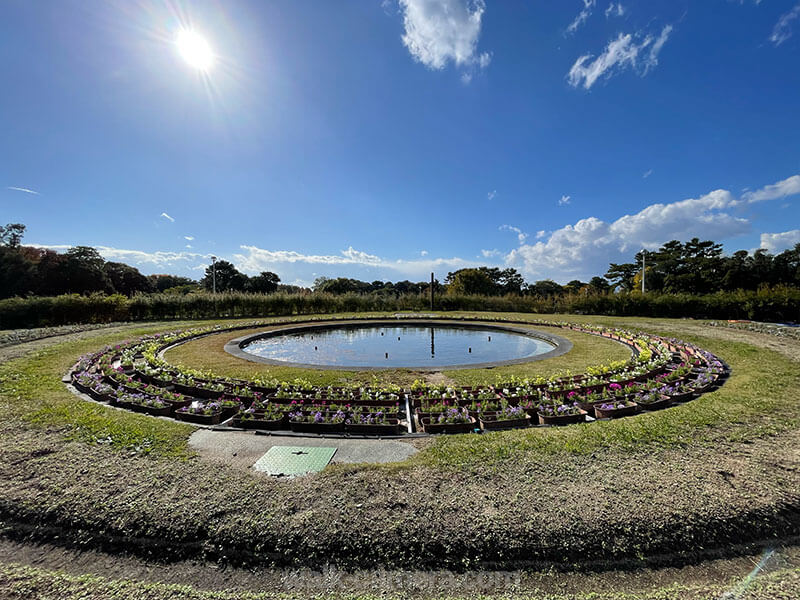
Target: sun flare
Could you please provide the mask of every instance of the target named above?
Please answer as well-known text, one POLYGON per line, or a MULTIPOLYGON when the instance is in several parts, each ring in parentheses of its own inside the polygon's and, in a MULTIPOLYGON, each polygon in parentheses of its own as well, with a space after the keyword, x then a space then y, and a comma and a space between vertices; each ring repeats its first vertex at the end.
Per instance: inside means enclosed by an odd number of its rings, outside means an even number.
POLYGON ((189 65, 198 70, 203 71, 208 71, 212 66, 214 62, 214 55, 211 48, 206 39, 196 32, 188 29, 184 29, 179 32, 176 41, 177 48, 180 54, 189 65))

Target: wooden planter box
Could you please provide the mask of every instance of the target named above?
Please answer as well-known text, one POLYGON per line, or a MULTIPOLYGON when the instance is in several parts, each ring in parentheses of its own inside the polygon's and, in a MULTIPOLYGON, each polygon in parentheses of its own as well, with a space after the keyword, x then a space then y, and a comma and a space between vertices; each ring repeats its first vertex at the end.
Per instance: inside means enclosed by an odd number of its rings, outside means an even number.
POLYGON ((666 408, 672 404, 672 399, 668 396, 662 396, 661 399, 655 402, 645 403, 635 402, 642 410, 647 411, 653 411, 660 410, 666 408))
POLYGON ((133 403, 128 403, 127 408, 135 412, 146 414, 154 416, 170 416, 172 408, 168 405, 162 408, 158 408, 145 406, 133 403))
POLYGON ((537 412, 540 424, 545 425, 556 425, 558 426, 584 422, 587 414, 589 414, 584 410, 580 410, 579 414, 555 415, 545 415, 537 412))
POLYGON ((232 426, 235 427, 246 429, 275 430, 286 429, 288 424, 288 420, 285 412, 281 418, 274 420, 266 420, 257 416, 252 419, 240 419, 235 416, 232 422, 232 426))
POLYGON ((213 415, 195 414, 186 412, 176 411, 175 413, 175 417, 180 420, 192 423, 204 425, 214 425, 219 424, 222 412, 211 414, 213 415))
POLYGON ((639 411, 639 406, 633 402, 627 402, 624 407, 612 409, 601 409, 600 407, 602 403, 594 404, 594 411, 596 419, 613 418, 617 418, 634 414, 639 411))
POLYGON ((487 414, 480 418, 480 425, 483 430, 501 430, 530 427, 531 423, 530 415, 523 418, 517 419, 498 420, 489 418, 487 414), (486 420, 482 417, 487 417, 486 420))
POLYGON ((470 422, 466 423, 431 423, 431 417, 424 417, 420 419, 422 428, 426 433, 435 434, 443 433, 445 434, 468 433, 473 431, 475 427, 475 419, 470 416, 470 422))
POLYGON ((368 435, 373 436, 396 435, 400 433, 399 421, 396 419, 390 419, 390 422, 385 424, 347 424, 345 428, 346 432, 356 435, 368 435))
POLYGON ((681 403, 690 401, 694 399, 696 395, 696 391, 690 391, 686 392, 683 392, 671 395, 670 397, 673 402, 681 403))
POLYGON ((335 433, 344 432, 345 428, 345 423, 324 423, 302 422, 290 422, 290 427, 292 431, 306 433, 314 433, 318 434, 325 433, 335 433))

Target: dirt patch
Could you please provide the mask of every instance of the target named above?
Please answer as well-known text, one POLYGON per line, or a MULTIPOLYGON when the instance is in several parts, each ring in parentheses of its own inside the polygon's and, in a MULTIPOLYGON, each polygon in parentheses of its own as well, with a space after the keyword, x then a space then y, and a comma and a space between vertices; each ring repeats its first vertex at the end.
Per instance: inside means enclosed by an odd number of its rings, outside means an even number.
POLYGON ((455 381, 450 377, 446 375, 442 372, 430 372, 428 373, 420 373, 420 378, 424 380, 426 383, 434 385, 454 385, 455 381))

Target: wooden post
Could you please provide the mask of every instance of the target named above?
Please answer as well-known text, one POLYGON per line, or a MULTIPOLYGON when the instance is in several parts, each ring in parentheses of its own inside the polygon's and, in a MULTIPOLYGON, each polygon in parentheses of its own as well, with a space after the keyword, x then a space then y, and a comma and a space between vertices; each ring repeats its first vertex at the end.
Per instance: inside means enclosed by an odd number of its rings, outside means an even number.
POLYGON ((432 271, 431 275, 430 286, 430 310, 433 311, 434 309, 434 274, 432 271))

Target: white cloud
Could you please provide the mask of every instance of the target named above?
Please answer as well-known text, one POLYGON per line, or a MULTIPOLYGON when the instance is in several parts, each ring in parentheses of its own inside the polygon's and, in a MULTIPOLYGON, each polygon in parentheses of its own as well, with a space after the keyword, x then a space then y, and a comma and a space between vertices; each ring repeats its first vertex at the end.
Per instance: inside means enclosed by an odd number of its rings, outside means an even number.
POLYGON ((547 234, 548 233, 544 230, 540 230, 536 232, 536 239, 540 239, 546 236, 547 234))
POLYGON ((488 192, 487 197, 488 200, 493 200, 497 195, 497 191, 495 190, 491 190, 493 191, 488 192))
POLYGON ((562 196, 558 201, 558 205, 561 206, 570 204, 571 198, 571 196, 567 195, 562 195, 562 196))
MULTIPOLYGON (((152 266, 161 268, 174 266, 185 267, 182 263, 204 257, 204 255, 191 252, 177 252, 161 251, 149 252, 137 250, 121 249, 104 246, 93 246, 105 260, 122 262, 136 266, 152 266)), ((72 245, 60 245, 30 244, 36 247, 59 251, 65 251, 75 246, 72 245)))
MULTIPOLYGON (((524 244, 506 255, 506 264, 520 268, 528 277, 549 277, 563 281, 575 278, 586 278, 604 272, 610 262, 629 262, 633 253, 642 247, 655 249, 671 239, 686 240, 696 236, 705 239, 721 240, 748 232, 751 226, 750 220, 732 215, 729 210, 744 203, 780 198, 800 193, 800 176, 795 176, 746 194, 738 200, 727 190, 716 190, 702 196, 665 204, 653 204, 632 215, 625 215, 610 223, 592 216, 581 220, 572 225, 566 225, 533 244, 524 244)), ((777 247, 779 243, 791 243, 793 231, 783 234, 764 234, 775 238, 762 236, 762 246, 777 247)))
POLYGON ((800 194, 800 175, 795 175, 786 179, 764 187, 755 191, 749 191, 743 194, 742 199, 746 202, 751 203, 782 198, 793 195, 800 194))
MULTIPOLYGON (((432 271, 444 269, 453 270, 480 265, 479 263, 457 257, 449 258, 423 258, 411 260, 400 259, 394 260, 383 258, 350 248, 339 255, 307 255, 293 251, 279 250, 275 251, 244 245, 239 247, 247 253, 234 254, 233 261, 239 270, 252 274, 267 270, 277 271, 279 265, 288 265, 294 269, 311 265, 326 267, 331 267, 330 274, 336 276, 374 277, 377 269, 391 271, 393 279, 410 277, 424 279, 432 271)), ((311 275, 315 278, 319 273, 315 270, 311 275)))
POLYGON ((615 3, 611 2, 608 6, 605 11, 605 17, 608 18, 612 16, 621 17, 625 14, 625 9, 620 2, 615 3))
POLYGON ((7 188, 8 190, 17 191, 29 194, 38 195, 40 195, 40 193, 34 190, 27 188, 22 187, 8 186, 7 188))
POLYGON ((442 70, 450 61, 458 67, 470 67, 487 68, 492 56, 485 52, 479 54, 477 48, 485 5, 483 0, 398 0, 403 13, 405 31, 402 40, 414 59, 432 69, 442 70))
POLYGON ((653 174, 653 169, 648 169, 642 176, 642 178, 645 179, 649 177, 649 176, 653 174))
POLYGON ((584 5, 579 13, 566 29, 566 33, 574 34, 577 29, 585 23, 592 14, 592 10, 596 4, 596 0, 582 0, 584 5))
POLYGON ((658 64, 658 55, 666 42, 673 29, 672 25, 666 25, 659 36, 652 45, 644 63, 644 69, 641 75, 644 75, 658 64))
POLYGON ((762 233, 760 237, 760 247, 773 254, 777 254, 785 250, 793 248, 796 244, 800 243, 800 229, 793 230, 779 233, 762 233))
POLYGON ((527 234, 523 232, 520 228, 505 224, 499 227, 499 231, 510 231, 516 233, 520 244, 523 244, 528 236, 527 234))
POLYGON ((481 251, 481 255, 485 258, 491 258, 499 256, 503 255, 501 254, 503 253, 496 249, 486 250, 488 249, 482 249, 481 251))
POLYGON ((775 25, 771 34, 769 40, 773 42, 775 46, 778 46, 790 38, 793 34, 792 27, 792 22, 796 19, 800 18, 800 2, 789 11, 781 16, 775 25))
POLYGON ((420 255, 423 256, 423 257, 428 255, 428 251, 426 250, 422 250, 421 252, 420 250, 420 255))
POLYGON ((658 64, 658 55, 673 29, 671 25, 667 25, 662 30, 658 38, 648 35, 640 42, 635 41, 641 38, 641 31, 634 35, 620 33, 617 38, 609 42, 602 54, 591 60, 594 56, 589 53, 578 58, 571 68, 567 76, 569 84, 574 87, 582 86, 586 89, 590 89, 595 82, 602 77, 608 78, 616 73, 629 67, 633 69, 642 77, 658 64))
POLYGON ((162 212, 160 216, 170 221, 171 222, 175 222, 175 219, 165 212, 162 212))
POLYGON ((186 244, 185 247, 189 249, 193 248, 194 247, 190 244, 186 244))
POLYGON ((184 239, 188 241, 193 241, 195 238, 192 236, 184 236, 184 239))

